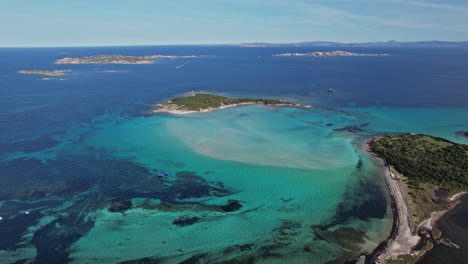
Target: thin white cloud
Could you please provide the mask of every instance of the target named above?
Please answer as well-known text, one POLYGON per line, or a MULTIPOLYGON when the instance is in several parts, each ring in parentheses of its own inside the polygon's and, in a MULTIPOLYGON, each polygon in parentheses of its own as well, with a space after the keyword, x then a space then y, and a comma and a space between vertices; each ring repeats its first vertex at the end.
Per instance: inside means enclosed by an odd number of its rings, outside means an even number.
POLYGON ((346 10, 332 7, 322 4, 307 3, 298 1, 272 0, 256 0, 257 3, 261 3, 265 4, 281 6, 285 8, 292 8, 299 12, 305 13, 311 15, 313 15, 325 19, 327 19, 332 22, 342 23, 352 21, 368 21, 374 19, 374 17, 360 14, 352 13, 346 10))
POLYGON ((418 29, 429 29, 434 28, 434 25, 429 24, 425 23, 420 23, 412 21, 410 21, 402 19, 391 19, 393 20, 389 20, 381 21, 379 25, 385 26, 400 27, 418 29))
POLYGON ((434 9, 438 10, 442 10, 455 12, 459 12, 468 13, 468 6, 457 5, 447 4, 442 4, 430 2, 421 1, 409 0, 390 0, 389 3, 394 3, 410 5, 418 7, 434 9))
MULTIPOLYGON (((427 29, 432 27, 433 25, 406 19, 398 19, 379 17, 370 15, 366 15, 354 13, 345 10, 318 4, 312 4, 301 2, 276 0, 272 1, 257 0, 257 2, 277 5, 281 5, 285 7, 294 8, 300 12, 316 18, 321 19, 320 25, 335 25, 340 24, 348 26, 363 26, 368 25, 377 26, 389 26, 405 28, 422 29, 427 29)), ((298 21, 311 21, 311 19, 304 20, 297 17, 298 21)))
MULTIPOLYGON (((369 27, 373 28, 382 26, 415 29, 424 29, 428 30, 433 29, 462 32, 466 32, 466 30, 461 30, 468 22, 468 20, 462 19, 458 24, 454 25, 440 24, 438 21, 412 17, 384 17, 352 12, 348 10, 335 7, 331 7, 325 4, 310 3, 296 0, 249 0, 252 2, 268 5, 275 5, 293 9, 298 13, 306 14, 310 18, 304 20, 304 17, 299 16, 295 17, 293 16, 290 18, 305 22, 313 20, 315 25, 337 25, 369 27)), ((468 7, 445 4, 438 4, 429 2, 414 0, 382 0, 382 8, 385 8, 385 3, 390 4, 404 4, 418 7, 449 11, 457 11, 459 15, 464 12, 468 13, 468 7)), ((359 3, 363 5, 370 2, 366 0, 359 3)))

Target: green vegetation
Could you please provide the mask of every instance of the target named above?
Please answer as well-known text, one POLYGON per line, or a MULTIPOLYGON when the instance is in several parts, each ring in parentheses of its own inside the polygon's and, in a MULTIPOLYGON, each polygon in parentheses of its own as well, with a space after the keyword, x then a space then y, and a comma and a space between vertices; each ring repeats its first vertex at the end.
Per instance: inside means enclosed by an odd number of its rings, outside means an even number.
POLYGON ((178 97, 170 100, 171 104, 174 104, 188 110, 193 110, 197 111, 201 109, 213 108, 217 108, 225 105, 229 105, 243 103, 255 103, 269 105, 276 105, 283 104, 292 105, 291 103, 283 102, 279 100, 269 99, 263 99, 241 98, 243 99, 230 98, 217 95, 207 94, 195 94, 197 95, 186 97, 178 97))
POLYGON ((124 61, 130 63, 137 63, 142 61, 147 62, 151 62, 149 59, 144 56, 138 57, 131 56, 115 55, 98 55, 96 56, 84 57, 80 59, 84 62, 95 63, 111 63, 117 61, 124 61))
POLYGON ((383 158, 399 172, 408 178, 408 185, 418 190, 422 184, 431 184, 462 189, 468 189, 468 145, 459 144, 440 138, 419 134, 405 134, 398 136, 386 136, 373 139, 370 145, 372 150, 383 158))

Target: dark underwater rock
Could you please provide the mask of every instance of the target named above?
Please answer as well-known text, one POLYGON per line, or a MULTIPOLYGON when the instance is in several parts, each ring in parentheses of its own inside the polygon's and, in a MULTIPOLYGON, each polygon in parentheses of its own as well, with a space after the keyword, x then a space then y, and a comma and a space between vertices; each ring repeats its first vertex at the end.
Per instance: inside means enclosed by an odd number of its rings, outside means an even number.
POLYGON ((242 208, 242 204, 238 201, 234 200, 229 200, 227 205, 223 206, 221 206, 221 209, 225 212, 232 212, 237 211, 242 208))
POLYGON ((131 201, 131 200, 124 198, 119 198, 110 201, 110 205, 108 209, 109 212, 114 212, 112 213, 119 212, 123 213, 126 211, 132 208, 133 204, 131 201))
POLYGON ((237 244, 238 245, 235 245, 228 247, 223 250, 223 254, 233 254, 233 253, 241 251, 241 252, 248 251, 252 250, 255 244, 245 244, 241 245, 237 244))
POLYGON ((179 184, 177 184, 174 189, 180 194, 176 197, 180 200, 188 199, 193 198, 199 198, 206 197, 210 196, 210 186, 204 184, 193 180, 187 180, 183 183, 179 184))
POLYGON ((87 180, 81 179, 73 179, 71 180, 66 180, 65 182, 61 180, 53 181, 49 184, 37 184, 28 189, 23 190, 20 194, 19 199, 26 201, 33 201, 48 198, 68 197, 69 196, 86 191, 92 186, 87 180))
POLYGON ((356 185, 357 189, 353 189, 353 193, 366 193, 366 196, 353 196, 350 191, 346 193, 346 198, 337 206, 335 215, 332 220, 322 224, 310 226, 314 230, 318 229, 323 231, 337 225, 342 225, 349 221, 349 219, 357 218, 361 220, 367 221, 371 218, 382 219, 387 216, 387 212, 386 208, 387 204, 386 199, 382 192, 380 191, 380 187, 374 183, 367 181, 360 181, 358 185, 356 185))
POLYGON ((1 162, 0 163, 1 170, 2 176, 2 181, 0 181, 0 200, 25 200, 21 198, 25 188, 26 189, 30 188, 33 184, 30 184, 32 176, 35 172, 36 169, 42 165, 41 161, 35 159, 31 159, 19 158, 17 159, 1 162))
POLYGON ((334 129, 334 131, 345 131, 353 133, 355 133, 364 131, 363 129, 357 126, 348 126, 346 127, 334 129))
POLYGON ((7 153, 20 152, 28 153, 41 151, 46 149, 51 148, 59 144, 60 142, 54 139, 49 136, 42 136, 35 139, 16 142, 10 143, 0 143, 0 153, 5 154, 7 153))
POLYGON ((83 179, 72 179, 66 181, 64 186, 62 190, 57 190, 57 195, 60 196, 67 195, 71 195, 73 194, 87 191, 91 186, 91 185, 87 180, 83 179))
POLYGON ((45 190, 37 189, 31 189, 33 190, 28 190, 23 193, 20 197, 20 200, 29 201, 31 201, 43 199, 47 197, 47 193, 45 190))
POLYGON ((293 243, 295 239, 295 238, 299 233, 300 227, 301 229, 301 225, 299 222, 295 221, 283 221, 281 225, 276 229, 275 230, 274 239, 277 244, 284 245, 289 245, 293 243))
POLYGON ((221 183, 211 183, 207 181, 201 177, 192 172, 186 171, 177 172, 177 181, 175 182, 168 188, 167 193, 174 195, 177 200, 183 200, 188 199, 208 197, 212 196, 221 197, 232 194, 232 192, 224 188, 224 185, 221 183))
POLYGON ((362 167, 362 160, 360 156, 357 164, 356 167, 358 169, 362 167))
POLYGON ((207 255, 208 254, 204 253, 202 254, 198 254, 191 257, 179 263, 180 264, 195 264, 204 263, 203 260, 207 255))
POLYGON ((34 263, 60 264, 65 263, 70 263, 71 259, 69 257, 70 251, 69 247, 80 238, 88 233, 94 226, 94 221, 86 219, 86 221, 84 216, 79 213, 69 215, 69 217, 61 217, 43 227, 34 233, 32 242, 35 246, 37 251, 37 256, 34 263))
POLYGON ((131 260, 120 262, 117 264, 159 264, 164 262, 164 260, 158 257, 148 257, 139 259, 131 260))
POLYGON ((348 227, 340 227, 332 231, 329 230, 325 231, 315 230, 314 233, 318 234, 327 241, 337 244, 344 248, 354 250, 359 250, 360 246, 364 243, 364 239, 365 235, 363 231, 348 227))
POLYGON ((468 131, 458 131, 453 133, 455 134, 455 135, 463 137, 468 137, 468 131))
POLYGON ((333 260, 326 263, 329 264, 347 264, 356 263, 360 253, 362 251, 361 247, 365 241, 365 234, 363 231, 348 227, 340 227, 334 230, 326 230, 314 229, 314 234, 320 239, 336 245, 343 249, 342 253, 336 255, 333 260))
POLYGON ((0 250, 15 250, 22 247, 19 243, 23 240, 23 236, 27 231, 29 227, 37 225, 40 219, 43 215, 38 211, 31 211, 29 215, 19 214, 12 219, 5 219, 1 221, 0 236, 0 250))
POLYGON ((366 123, 364 123, 359 126, 359 127, 363 128, 361 127, 365 127, 371 124, 368 122, 366 123))
POLYGON ((180 227, 186 226, 188 225, 192 225, 200 221, 202 219, 198 217, 194 217, 182 216, 173 221, 172 224, 176 225, 180 227))

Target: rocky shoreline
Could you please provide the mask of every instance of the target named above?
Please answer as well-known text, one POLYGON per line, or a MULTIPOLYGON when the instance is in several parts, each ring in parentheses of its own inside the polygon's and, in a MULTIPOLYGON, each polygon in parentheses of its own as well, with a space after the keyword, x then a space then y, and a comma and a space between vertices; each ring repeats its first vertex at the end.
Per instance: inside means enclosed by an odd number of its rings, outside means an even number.
POLYGON ((385 171, 385 179, 391 195, 391 201, 393 217, 392 229, 388 238, 378 246, 366 261, 366 263, 387 263, 389 260, 404 254, 409 254, 412 252, 412 248, 418 244, 421 239, 417 236, 413 236, 409 222, 409 211, 402 194, 397 181, 390 176, 391 170, 392 169, 388 168, 385 171))
POLYGON ((312 107, 311 106, 302 104, 282 103, 284 104, 265 104, 262 102, 245 102, 233 104, 223 105, 219 107, 212 107, 204 109, 196 110, 183 110, 177 105, 169 103, 167 104, 161 104, 153 105, 154 107, 158 107, 162 109, 159 109, 150 111, 150 113, 166 113, 179 115, 183 115, 197 113, 205 113, 232 107, 239 106, 247 105, 260 104, 268 106, 281 106, 294 107, 303 108, 307 109, 312 107))
POLYGON ((389 54, 373 54, 355 53, 344 51, 336 50, 338 51, 321 52, 301 53, 288 53, 276 54, 272 56, 302 56, 321 57, 342 56, 389 56, 389 54))
POLYGON ((196 55, 184 56, 160 55, 138 56, 111 55, 97 55, 93 56, 78 58, 66 57, 58 60, 53 63, 58 64, 150 64, 154 63, 154 59, 165 58, 173 59, 176 58, 193 58, 197 57, 196 55))
POLYGON ((61 76, 65 74, 65 70, 56 70, 52 71, 38 70, 22 70, 18 72, 22 74, 36 74, 40 75, 55 76, 61 76))
POLYGON ((392 227, 389 236, 376 247, 371 254, 367 255, 365 262, 366 264, 387 263, 391 260, 395 260, 404 255, 409 256, 410 261, 400 262, 403 263, 414 263, 433 247, 427 246, 428 242, 446 243, 450 246, 458 246, 445 240, 441 234, 434 235, 433 233, 437 220, 456 206, 460 197, 468 193, 466 192, 460 192, 448 198, 446 203, 450 205, 450 209, 432 212, 430 217, 418 224, 418 235, 413 235, 411 228, 410 220, 411 216, 409 212, 408 205, 404 198, 400 185, 401 183, 396 179, 403 177, 400 173, 387 164, 387 162, 371 150, 368 142, 366 149, 376 158, 382 161, 386 167, 385 172, 385 180, 391 196, 391 205, 393 216, 392 227), (397 175, 392 178, 391 174, 397 175))
MULTIPOLYGON (((365 262, 365 264, 375 264, 378 257, 388 248, 391 241, 395 240, 399 226, 398 217, 398 210, 396 204, 395 199, 393 195, 390 195, 392 215, 393 218, 391 230, 387 238, 383 241, 368 255, 366 255, 365 262)), ((391 188, 386 178, 386 184, 390 191, 391 188)))

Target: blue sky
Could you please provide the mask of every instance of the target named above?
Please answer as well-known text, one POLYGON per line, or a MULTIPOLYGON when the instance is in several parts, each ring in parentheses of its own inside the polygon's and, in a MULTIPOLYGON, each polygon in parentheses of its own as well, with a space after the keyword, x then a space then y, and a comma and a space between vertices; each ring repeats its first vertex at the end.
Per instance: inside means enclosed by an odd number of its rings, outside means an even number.
POLYGON ((155 45, 180 44, 225 44, 249 42, 295 42, 321 40, 346 42, 384 41, 389 40, 409 41, 428 40, 442 40, 463 41, 468 40, 468 0, 287 0, 94 0, 0 0, 0 47, 49 46, 155 45))

